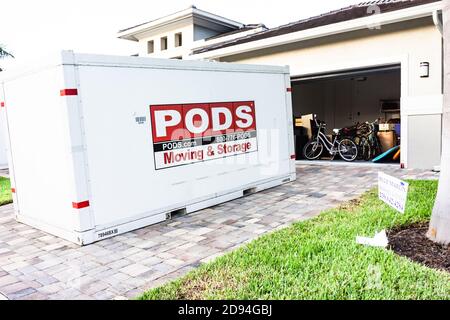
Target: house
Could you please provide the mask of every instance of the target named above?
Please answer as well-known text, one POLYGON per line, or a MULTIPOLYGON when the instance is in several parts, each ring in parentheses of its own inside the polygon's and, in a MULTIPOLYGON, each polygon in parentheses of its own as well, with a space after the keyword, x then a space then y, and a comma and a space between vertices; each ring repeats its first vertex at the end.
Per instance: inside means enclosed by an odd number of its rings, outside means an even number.
POLYGON ((198 9, 194 5, 186 9, 167 16, 119 31, 118 38, 139 42, 139 56, 146 56, 158 58, 166 58, 177 59, 188 58, 194 48, 234 39, 263 31, 268 29, 264 25, 258 24, 245 25, 241 23, 198 9))
POLYGON ((261 24, 247 25, 202 11, 194 7, 141 25, 120 31, 119 38, 140 42, 140 56, 191 59, 205 59, 227 62, 254 64, 289 65, 291 72, 291 84, 294 116, 315 113, 328 124, 328 129, 338 128, 379 118, 401 123, 400 143, 401 147, 401 162, 404 167, 430 169, 440 164, 442 124, 443 83, 442 0, 381 0, 365 2, 270 29, 261 24), (181 33, 182 43, 178 40, 181 33))

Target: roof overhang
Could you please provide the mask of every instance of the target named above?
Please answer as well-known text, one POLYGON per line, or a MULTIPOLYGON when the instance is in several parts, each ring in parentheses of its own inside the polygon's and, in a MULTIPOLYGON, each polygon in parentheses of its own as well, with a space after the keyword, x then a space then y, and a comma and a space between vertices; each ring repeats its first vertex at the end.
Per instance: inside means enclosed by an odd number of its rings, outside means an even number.
POLYGON ((235 45, 195 54, 190 55, 188 59, 217 59, 222 57, 254 51, 318 38, 364 29, 411 20, 427 17, 432 17, 435 12, 443 9, 443 3, 441 1, 433 3, 381 14, 374 14, 368 17, 361 18, 300 31, 235 45))
POLYGON ((240 31, 243 29, 239 29, 234 32, 237 32, 229 35, 223 35, 221 34, 214 38, 210 39, 204 39, 198 40, 194 43, 195 47, 193 47, 193 50, 214 44, 221 43, 219 42, 227 41, 245 36, 251 35, 257 33, 267 30, 267 29, 264 25, 260 25, 255 28, 246 30, 244 31, 240 31))
POLYGON ((208 22, 228 28, 232 29, 236 29, 240 28, 244 26, 244 24, 198 9, 192 5, 192 7, 158 19, 142 24, 129 28, 118 31, 118 38, 134 41, 139 41, 139 34, 145 33, 158 28, 163 27, 167 25, 173 24, 188 18, 192 18, 198 20, 208 21, 208 22))

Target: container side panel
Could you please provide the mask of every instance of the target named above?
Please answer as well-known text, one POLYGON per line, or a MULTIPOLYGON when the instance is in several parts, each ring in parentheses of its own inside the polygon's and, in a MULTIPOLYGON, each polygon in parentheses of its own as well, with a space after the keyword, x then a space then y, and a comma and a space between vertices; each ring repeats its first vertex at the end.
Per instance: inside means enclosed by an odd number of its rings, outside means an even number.
MULTIPOLYGON (((265 181, 290 174, 291 152, 287 122, 291 115, 287 115, 285 73, 264 73, 161 69, 103 66, 79 66, 80 93, 83 106, 83 113, 91 194, 90 204, 94 213, 97 228, 119 222, 127 222, 134 219, 160 213, 164 209, 179 208, 199 201, 233 192, 240 188, 251 188, 265 181), (170 152, 158 160, 153 142, 151 106, 170 105, 186 119, 195 103, 206 117, 212 113, 205 104, 216 103, 237 102, 237 104, 225 104, 221 112, 228 113, 227 108, 233 113, 240 104, 253 104, 256 117, 256 132, 248 139, 251 143, 249 151, 224 158, 218 154, 206 161, 206 148, 203 160, 200 154, 188 153, 196 148, 185 148, 183 157, 198 157, 191 161, 185 161, 179 166, 171 166, 170 152)), ((158 120, 169 122, 174 119, 169 116, 158 120)), ((226 123, 218 115, 218 124, 226 123)), ((244 113, 252 114, 251 110, 244 109, 244 113)))
POLYGON ((3 84, 1 84, 0 87, 0 169, 9 167, 8 166, 8 158, 7 154, 8 144, 7 136, 6 115, 6 110, 5 112, 6 105, 4 99, 3 88, 3 84))
POLYGON ((31 74, 4 83, 11 149, 11 157, 14 167, 15 186, 17 199, 20 205, 20 215, 63 229, 72 230, 74 218, 71 214, 70 179, 70 167, 69 163, 70 149, 67 130, 67 121, 62 110, 60 91, 63 82, 61 69, 55 67, 31 74))
POLYGON ((6 125, 6 115, 4 111, 4 107, 3 106, 0 110, 0 169, 9 167, 8 166, 7 147, 6 125))
POLYGON ((1 108, 1 112, 3 113, 3 117, 4 121, 2 124, 2 130, 4 130, 5 145, 6 149, 8 163, 8 167, 11 189, 13 202, 14 206, 14 210, 16 213, 19 212, 19 208, 16 194, 15 189, 14 166, 12 162, 11 152, 11 148, 9 136, 9 128, 7 112, 5 98, 5 91, 4 84, 2 81, 0 89, 0 101, 2 102, 3 108, 1 108))

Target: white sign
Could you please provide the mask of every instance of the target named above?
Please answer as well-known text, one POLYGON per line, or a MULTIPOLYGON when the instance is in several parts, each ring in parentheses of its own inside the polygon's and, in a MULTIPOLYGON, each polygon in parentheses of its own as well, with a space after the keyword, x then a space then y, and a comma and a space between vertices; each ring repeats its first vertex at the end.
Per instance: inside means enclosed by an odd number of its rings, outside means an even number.
POLYGON ((394 177, 385 174, 380 171, 378 175, 378 179, 379 199, 381 200, 401 213, 405 212, 406 203, 409 184, 408 183, 394 177))

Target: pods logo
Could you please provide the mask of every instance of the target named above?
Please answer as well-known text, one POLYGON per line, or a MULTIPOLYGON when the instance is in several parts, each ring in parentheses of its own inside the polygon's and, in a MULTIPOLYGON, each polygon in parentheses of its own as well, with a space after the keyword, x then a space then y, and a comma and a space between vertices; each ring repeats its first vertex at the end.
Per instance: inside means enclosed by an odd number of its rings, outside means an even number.
POLYGON ((155 168, 160 169, 189 164, 201 161, 212 160, 222 157, 257 151, 255 102, 251 101, 237 102, 209 103, 164 105, 151 105, 150 110, 155 158, 155 168), (231 151, 225 155, 223 150, 231 151))

